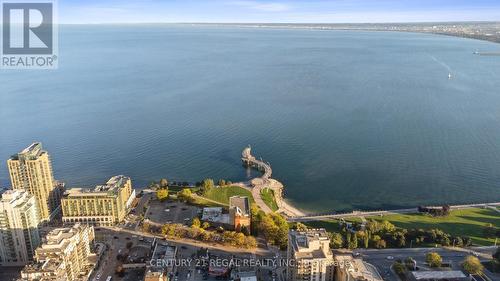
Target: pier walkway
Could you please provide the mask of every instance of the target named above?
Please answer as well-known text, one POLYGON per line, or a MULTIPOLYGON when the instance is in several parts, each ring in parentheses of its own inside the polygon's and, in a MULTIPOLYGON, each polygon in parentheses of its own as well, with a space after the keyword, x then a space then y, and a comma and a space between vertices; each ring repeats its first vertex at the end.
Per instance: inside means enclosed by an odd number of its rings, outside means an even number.
POLYGON ((301 211, 288 204, 282 197, 283 188, 283 184, 276 180, 271 178, 272 174, 272 168, 270 164, 258 159, 251 154, 251 147, 249 146, 243 150, 241 160, 245 166, 259 170, 263 173, 260 177, 252 179, 248 182, 240 183, 236 184, 250 191, 256 203, 265 213, 269 213, 273 212, 262 199, 261 195, 261 191, 266 188, 273 189, 275 200, 279 208, 277 212, 285 215, 291 217, 304 216, 305 214, 301 211))

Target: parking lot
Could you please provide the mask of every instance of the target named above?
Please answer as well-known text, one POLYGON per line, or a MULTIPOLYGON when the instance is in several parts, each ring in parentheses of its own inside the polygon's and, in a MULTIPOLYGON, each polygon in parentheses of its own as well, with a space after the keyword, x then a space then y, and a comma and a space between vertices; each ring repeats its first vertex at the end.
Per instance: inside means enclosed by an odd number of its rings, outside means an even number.
POLYGON ((185 203, 169 200, 164 202, 160 202, 156 200, 151 200, 146 216, 150 221, 161 224, 168 223, 172 223, 189 224, 192 219, 197 216, 200 210, 198 207, 185 204, 185 203))

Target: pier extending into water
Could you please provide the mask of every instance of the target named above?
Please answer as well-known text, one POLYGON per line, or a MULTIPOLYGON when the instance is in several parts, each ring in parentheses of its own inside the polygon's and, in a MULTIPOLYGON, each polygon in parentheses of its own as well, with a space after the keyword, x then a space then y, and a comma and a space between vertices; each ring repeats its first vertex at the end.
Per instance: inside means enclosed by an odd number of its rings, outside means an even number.
POLYGON ((260 160, 251 154, 251 147, 249 146, 242 151, 242 157, 241 159, 245 167, 257 169, 262 172, 261 176, 250 180, 249 182, 236 184, 250 191, 256 203, 265 213, 269 213, 273 212, 262 199, 261 195, 261 191, 266 188, 273 190, 275 200, 279 208, 277 212, 285 215, 289 217, 293 217, 304 216, 305 214, 287 203, 283 198, 283 183, 271 178, 272 174, 272 168, 270 163, 266 162, 261 159, 260 160))
POLYGON ((260 178, 261 179, 265 181, 268 181, 271 177, 272 173, 272 169, 270 163, 267 163, 262 160, 263 159, 259 160, 251 154, 251 148, 252 147, 248 146, 243 150, 242 155, 242 161, 245 166, 248 167, 254 168, 264 173, 263 174, 260 178))

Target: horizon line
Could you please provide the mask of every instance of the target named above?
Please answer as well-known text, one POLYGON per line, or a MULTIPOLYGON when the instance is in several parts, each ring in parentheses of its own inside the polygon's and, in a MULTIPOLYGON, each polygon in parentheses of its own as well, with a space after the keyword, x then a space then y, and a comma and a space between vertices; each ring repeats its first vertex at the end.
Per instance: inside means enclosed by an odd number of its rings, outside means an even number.
POLYGON ((74 23, 57 23, 60 25, 100 25, 129 24, 189 24, 193 25, 200 24, 220 24, 247 25, 254 24, 283 25, 332 25, 365 24, 428 24, 437 23, 442 24, 465 23, 499 23, 500 25, 500 20, 495 20, 475 21, 473 20, 469 21, 419 21, 397 22, 329 22, 311 22, 307 23, 301 22, 98 22, 94 23, 90 22, 74 23))

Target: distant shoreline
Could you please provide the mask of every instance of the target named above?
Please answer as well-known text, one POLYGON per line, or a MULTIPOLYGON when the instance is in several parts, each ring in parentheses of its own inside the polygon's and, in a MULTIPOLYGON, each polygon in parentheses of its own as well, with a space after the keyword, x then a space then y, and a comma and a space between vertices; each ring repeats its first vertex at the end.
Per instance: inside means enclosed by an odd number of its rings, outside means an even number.
POLYGON ((438 22, 394 23, 312 23, 308 24, 304 23, 230 23, 176 22, 158 22, 128 23, 124 22, 110 23, 62 23, 61 26, 102 25, 119 26, 150 25, 173 25, 196 26, 233 27, 283 29, 298 29, 321 30, 361 31, 389 31, 441 35, 467 39, 473 39, 495 43, 500 43, 500 21, 485 21, 483 22, 438 22))
POLYGON ((500 22, 463 22, 461 23, 447 22, 441 23, 402 23, 372 24, 368 23, 352 24, 321 24, 271 23, 179 23, 182 25, 217 26, 259 28, 294 29, 325 30, 360 31, 382 31, 403 32, 429 34, 449 36, 468 39, 473 39, 496 43, 500 43, 500 22))

